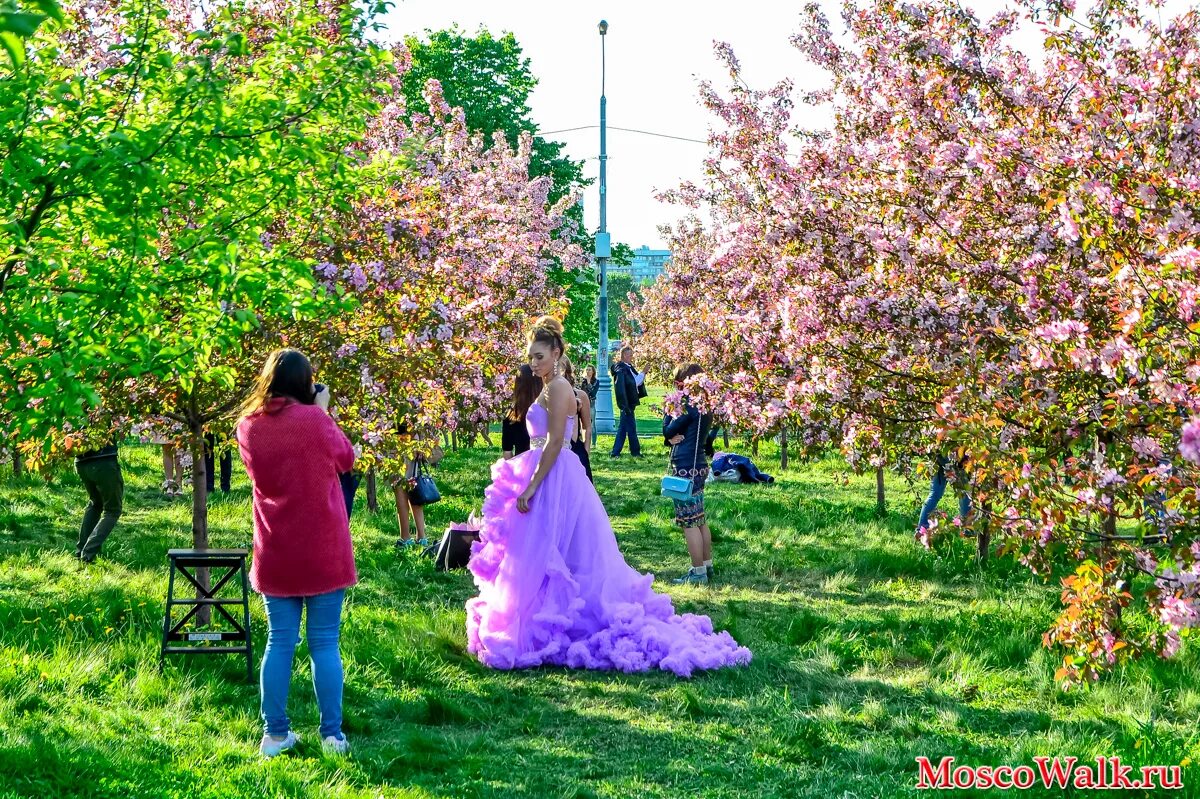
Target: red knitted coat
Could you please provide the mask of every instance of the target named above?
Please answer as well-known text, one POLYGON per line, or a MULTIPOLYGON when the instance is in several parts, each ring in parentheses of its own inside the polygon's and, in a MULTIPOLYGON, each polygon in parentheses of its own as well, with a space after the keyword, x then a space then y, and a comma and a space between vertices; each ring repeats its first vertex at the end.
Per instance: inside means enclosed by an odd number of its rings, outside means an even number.
POLYGON ((287 597, 316 595, 355 585, 357 577, 346 509, 338 474, 351 470, 355 457, 350 442, 331 417, 318 406, 277 399, 272 401, 266 412, 258 412, 241 420, 236 432, 240 453, 253 487, 253 558, 249 577, 255 590, 265 595, 287 597))

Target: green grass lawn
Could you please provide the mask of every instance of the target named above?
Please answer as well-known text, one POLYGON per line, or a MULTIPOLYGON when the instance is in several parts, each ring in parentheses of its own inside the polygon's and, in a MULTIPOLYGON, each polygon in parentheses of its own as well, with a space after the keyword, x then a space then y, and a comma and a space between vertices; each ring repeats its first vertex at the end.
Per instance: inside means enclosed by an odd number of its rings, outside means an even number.
MULTIPOLYGON (((266 763, 258 757, 258 694, 237 657, 172 659, 161 676, 157 667, 168 548, 189 543, 189 504, 160 497, 157 450, 137 446, 124 450, 128 509, 97 566, 84 569, 70 557, 85 494, 69 470, 49 480, 0 478, 0 797, 652 797, 917 797, 915 757, 953 755, 969 765, 1023 764, 1040 755, 1120 756, 1129 764, 1174 764, 1200 756, 1200 664, 1193 644, 1175 662, 1135 662, 1088 691, 1060 694, 1051 681, 1057 658, 1039 643, 1056 610, 1058 591, 1010 562, 994 561, 980 572, 965 540, 937 558, 913 545, 916 494, 899 481, 889 483, 891 514, 881 519, 874 512, 873 476, 850 477, 836 459, 794 468, 772 486, 715 485, 708 496, 720 584, 708 589, 661 586, 683 610, 705 613, 755 652, 752 666, 679 680, 666 674, 629 675, 548 669, 514 673, 489 672, 465 653, 463 603, 473 592, 467 573, 436 574, 429 560, 392 550, 398 529, 390 499, 372 516, 360 498, 351 524, 362 582, 350 592, 343 633, 346 729, 355 750, 347 761, 324 757, 315 741, 316 710, 303 646, 292 690, 292 721, 306 739, 295 754, 266 763)), ((685 568, 684 548, 657 487, 665 450, 652 439, 645 462, 597 457, 597 483, 630 564, 666 580, 685 568)), ((446 500, 430 509, 431 530, 465 517, 479 502, 492 452, 451 452, 436 475, 446 500)), ((238 464, 233 494, 211 500, 213 546, 242 546, 250 539, 248 486, 238 464)), ((252 608, 257 653, 266 633, 261 601, 252 608)), ((1196 795, 1196 766, 1188 766, 1181 795, 1196 795)), ((776 453, 763 446, 764 469, 776 453)))

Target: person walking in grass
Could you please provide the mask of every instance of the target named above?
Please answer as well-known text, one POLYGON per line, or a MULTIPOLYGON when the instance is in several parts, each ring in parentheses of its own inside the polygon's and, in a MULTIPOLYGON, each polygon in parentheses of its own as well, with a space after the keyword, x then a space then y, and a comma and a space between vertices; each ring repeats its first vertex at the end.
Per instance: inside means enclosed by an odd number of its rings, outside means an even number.
MULTIPOLYGON (((665 415, 663 425, 663 440, 671 448, 669 470, 671 475, 692 480, 692 495, 686 500, 674 499, 676 524, 682 529, 691 562, 690 570, 674 582, 678 584, 707 585, 714 576, 711 532, 706 521, 704 491, 709 470, 709 461, 704 451, 712 424, 712 414, 700 412, 690 401, 686 394, 681 394, 682 412, 677 416, 665 415)), ((674 376, 675 388, 681 393, 686 390, 686 380, 702 373, 702 367, 693 363, 678 367, 674 376)))
POLYGON ((75 457, 75 468, 89 496, 89 502, 85 510, 75 551, 76 557, 86 564, 94 562, 122 514, 124 489, 124 483, 118 456, 118 446, 115 441, 96 449, 82 452, 75 457))
POLYGON ((949 484, 954 482, 959 490, 959 518, 969 534, 969 525, 970 521, 971 501, 965 489, 965 482, 963 472, 967 466, 967 457, 953 461, 943 455, 938 454, 935 459, 935 469, 931 479, 930 492, 921 510, 915 536, 921 542, 927 544, 930 536, 929 521, 938 506, 949 484), (956 476, 953 481, 947 474, 952 469, 956 476))
POLYGON ((341 615, 345 591, 358 581, 345 503, 338 475, 351 471, 356 457, 350 442, 327 412, 330 398, 328 388, 315 389, 310 361, 298 350, 282 349, 270 354, 242 410, 236 434, 240 453, 252 485, 253 555, 250 577, 254 589, 263 595, 268 624, 268 638, 260 675, 261 713, 265 728, 259 752, 271 758, 295 747, 300 737, 290 728, 287 707, 293 661, 304 613, 313 681, 320 712, 319 734, 325 751, 344 755, 350 748, 342 729, 343 669, 339 646, 341 615))

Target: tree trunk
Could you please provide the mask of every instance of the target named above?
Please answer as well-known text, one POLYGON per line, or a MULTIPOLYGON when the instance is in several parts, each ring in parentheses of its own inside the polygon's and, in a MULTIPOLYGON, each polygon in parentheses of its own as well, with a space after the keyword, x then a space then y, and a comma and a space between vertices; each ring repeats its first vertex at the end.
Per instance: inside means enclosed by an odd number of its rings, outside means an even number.
POLYGON ((876 494, 877 512, 881 515, 885 515, 887 511, 886 508, 886 498, 884 478, 884 466, 879 466, 876 470, 876 494))
POLYGON ((456 452, 458 449, 458 435, 457 430, 451 431, 451 449, 456 452))
POLYGON ((378 502, 376 473, 373 466, 368 472, 366 477, 367 485, 367 502, 368 510, 373 513, 378 512, 378 502))
POLYGON ((494 444, 490 436, 490 432, 486 426, 484 426, 481 431, 481 434, 488 448, 494 448, 494 444))
POLYGON ((752 442, 751 450, 752 452, 752 456, 756 458, 759 457, 760 447, 760 443, 759 438, 755 437, 752 442))
POLYGON ((781 470, 787 470, 789 464, 788 441, 788 434, 786 426, 781 432, 781 470))
POLYGON ((14 477, 18 477, 22 476, 24 469, 22 459, 19 451, 15 446, 11 450, 13 460, 12 465, 12 469, 14 477))
MULTIPOLYGON (((1098 559, 1101 567, 1102 577, 1106 586, 1110 586, 1120 577, 1115 571, 1110 572, 1108 568, 1112 555, 1113 542, 1117 534, 1117 518, 1115 498, 1111 493, 1106 493, 1103 498, 1107 500, 1107 508, 1102 511, 1103 517, 1101 539, 1099 547, 1098 559)), ((1101 430, 1097 436, 1096 443, 1094 447, 1094 457, 1099 459, 1102 447, 1106 456, 1111 440, 1111 436, 1108 430, 1101 430)), ((1115 621, 1121 620, 1121 606, 1117 605, 1114 611, 1115 621)), ((1110 624, 1114 620, 1109 618, 1110 624)))
POLYGON ((988 510, 986 506, 981 506, 976 511, 976 538, 977 546, 976 561, 981 566, 985 565, 989 557, 991 538, 988 510))
POLYGON ((728 429, 723 427, 722 429, 723 447, 725 451, 729 451, 730 445, 729 434, 728 429))
MULTIPOLYGON (((205 443, 203 432, 203 427, 193 406, 191 415, 189 443, 192 456, 192 545, 194 549, 209 549, 206 484, 205 443)), ((211 620, 211 607, 206 605, 200 607, 195 618, 198 626, 207 626, 211 620)), ((210 570, 206 568, 198 568, 196 572, 197 580, 206 589, 210 589, 210 570)), ((196 598, 201 599, 199 590, 196 598)))

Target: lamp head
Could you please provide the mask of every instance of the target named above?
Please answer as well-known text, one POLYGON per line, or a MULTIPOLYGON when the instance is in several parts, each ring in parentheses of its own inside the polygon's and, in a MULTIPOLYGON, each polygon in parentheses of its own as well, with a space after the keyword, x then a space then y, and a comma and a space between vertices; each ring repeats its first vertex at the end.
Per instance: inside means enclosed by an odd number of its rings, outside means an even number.
POLYGON ((599 32, 601 36, 605 36, 607 32, 609 26, 606 20, 601 20, 598 26, 599 32))

